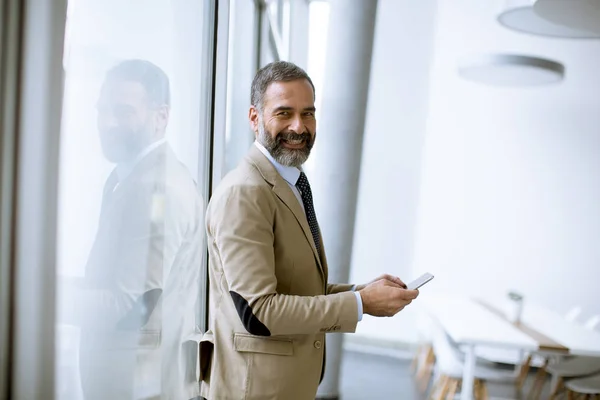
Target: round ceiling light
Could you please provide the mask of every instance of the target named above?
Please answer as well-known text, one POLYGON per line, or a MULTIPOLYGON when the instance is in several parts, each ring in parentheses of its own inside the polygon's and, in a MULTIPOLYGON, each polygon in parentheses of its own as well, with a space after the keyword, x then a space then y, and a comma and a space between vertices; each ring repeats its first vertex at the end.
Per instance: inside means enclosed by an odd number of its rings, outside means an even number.
POLYGON ((573 29, 578 29, 591 35, 600 36, 600 0, 579 0, 575 1, 553 0, 537 0, 533 7, 536 14, 552 23, 573 29))
POLYGON ((564 66, 557 62, 551 60, 529 56, 510 54, 489 54, 487 55, 479 55, 465 58, 460 62, 459 69, 460 76, 468 80, 489 85, 505 87, 513 87, 536 86, 555 83, 561 81, 564 76, 564 66))
MULTIPOLYGON (((519 32, 543 36, 559 38, 584 39, 596 39, 600 38, 600 32, 595 32, 585 29, 582 24, 568 23, 558 23, 560 19, 556 17, 561 13, 556 10, 569 9, 578 9, 579 4, 584 1, 578 0, 576 6, 574 1, 556 0, 518 0, 509 0, 503 11, 497 17, 499 23, 505 27, 519 32)), ((588 2, 598 3, 599 0, 584 0, 588 2)))

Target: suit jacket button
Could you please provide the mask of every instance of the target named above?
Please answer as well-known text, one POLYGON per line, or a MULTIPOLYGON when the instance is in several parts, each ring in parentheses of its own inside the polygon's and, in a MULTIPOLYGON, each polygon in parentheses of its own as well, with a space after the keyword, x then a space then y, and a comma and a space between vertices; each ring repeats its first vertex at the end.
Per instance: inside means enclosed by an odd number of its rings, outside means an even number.
POLYGON ((318 340, 314 342, 314 346, 316 349, 320 349, 322 346, 322 345, 321 341, 318 340))

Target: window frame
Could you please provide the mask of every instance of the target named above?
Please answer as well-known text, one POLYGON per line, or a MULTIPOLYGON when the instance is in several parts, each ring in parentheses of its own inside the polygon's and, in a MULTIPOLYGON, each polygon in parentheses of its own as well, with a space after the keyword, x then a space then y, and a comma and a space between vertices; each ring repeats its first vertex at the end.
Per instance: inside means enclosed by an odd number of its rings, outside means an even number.
MULTIPOLYGON (((2 135, 0 139, 0 174, 2 178, 0 196, 0 313, 0 398, 40 398, 53 399, 55 395, 56 251, 56 236, 58 205, 59 154, 64 83, 63 53, 67 13, 67 0, 6 0, 0 8, 0 42, 3 46, 0 50, 0 116, 2 135)), ((229 0, 205 0, 205 35, 203 52, 205 65, 202 74, 202 104, 200 112, 200 132, 207 132, 200 141, 198 152, 199 160, 197 174, 204 179, 199 189, 205 197, 205 203, 220 179, 223 159, 217 132, 224 132, 227 88, 227 53, 229 0)), ((203 333, 208 327, 208 253, 205 245, 206 256, 201 267, 201 295, 197 326, 203 333)))
POLYGON ((19 58, 21 42, 20 29, 20 24, 22 9, 18 0, 7 0, 0 9, 0 99, 0 128, 1 132, 0 139, 0 314, 3 318, 0 322, 0 398, 10 398, 10 383, 11 377, 10 370, 12 350, 11 342, 12 294, 11 282, 13 273, 12 269, 13 241, 13 223, 16 162, 16 135, 18 112, 19 92, 16 85, 19 80, 19 58))
POLYGON ((43 0, 27 0, 22 2, 20 9, 22 13, 17 21, 19 36, 11 39, 20 42, 20 50, 18 58, 19 76, 13 89, 18 99, 13 133, 15 142, 15 179, 13 189, 13 217, 11 231, 12 250, 11 303, 12 308, 10 344, 12 350, 7 394, 9 398, 54 398, 55 342, 56 222, 56 213, 48 210, 56 210, 58 189, 58 162, 63 85, 63 67, 62 62, 67 5, 65 0, 57 0, 50 2, 43 0))

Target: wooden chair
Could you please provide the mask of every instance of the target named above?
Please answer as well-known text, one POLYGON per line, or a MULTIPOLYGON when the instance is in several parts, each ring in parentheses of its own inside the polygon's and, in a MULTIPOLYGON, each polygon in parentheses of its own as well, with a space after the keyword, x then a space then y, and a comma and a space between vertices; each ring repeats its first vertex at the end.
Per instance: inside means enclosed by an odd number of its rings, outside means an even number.
MULTIPOLYGON (((523 356, 519 350, 510 350, 482 347, 476 350, 476 356, 480 359, 498 363, 513 365, 519 369, 517 384, 517 389, 522 389, 531 367, 538 368, 538 376, 541 376, 540 381, 545 377, 545 370, 550 361, 550 357, 546 354, 539 352, 527 353, 524 361, 523 356)), ((576 322, 579 318, 583 309, 579 306, 573 306, 564 316, 565 321, 572 322, 576 322)), ((536 378, 536 385, 539 381, 536 378)))
POLYGON ((432 344, 432 334, 434 323, 426 314, 420 314, 417 320, 417 327, 420 344, 416 352, 411 365, 411 371, 414 375, 417 382, 417 386, 422 393, 426 392, 429 386, 435 363, 435 357, 432 344))
MULTIPOLYGON (((534 383, 530 391, 529 396, 535 399, 539 399, 548 373, 552 376, 550 394, 549 400, 553 400, 564 389, 564 379, 582 377, 593 374, 600 371, 600 358, 594 357, 565 356, 556 358, 551 364, 547 360, 544 366, 538 370, 534 383)), ((600 322, 600 316, 593 316, 583 325, 588 329, 592 330, 596 328, 600 322)))
POLYGON ((584 378, 574 379, 566 382, 565 386, 567 390, 567 396, 569 400, 576 399, 600 399, 600 374, 584 378))
MULTIPOLYGON (((452 399, 461 388, 462 378, 464 367, 463 355, 458 348, 454 346, 443 330, 438 329, 434 332, 433 339, 433 347, 436 361, 435 366, 435 382, 430 393, 430 399, 440 400, 447 399, 452 399)), ((501 370, 494 368, 489 364, 476 364, 474 370, 474 376, 475 380, 474 389, 474 393, 475 399, 479 400, 488 399, 487 381, 497 382, 510 383, 515 383, 515 375, 508 371, 501 370)))

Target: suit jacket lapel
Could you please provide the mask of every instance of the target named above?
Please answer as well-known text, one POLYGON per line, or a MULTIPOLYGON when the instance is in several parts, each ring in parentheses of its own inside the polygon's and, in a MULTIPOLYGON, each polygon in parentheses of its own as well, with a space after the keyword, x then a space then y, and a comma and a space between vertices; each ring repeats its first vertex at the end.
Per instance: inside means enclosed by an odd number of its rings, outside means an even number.
POLYGON ((250 162, 256 166, 265 180, 271 184, 274 192, 291 211, 302 228, 305 236, 310 245, 320 271, 325 280, 324 270, 321 259, 319 257, 306 216, 298 200, 290 188, 288 184, 279 174, 267 158, 253 145, 248 156, 250 162))
MULTIPOLYGON (((158 170, 165 169, 165 157, 170 156, 170 148, 166 143, 153 150, 142 159, 138 163, 124 180, 120 182, 115 168, 109 176, 104 188, 101 210, 101 216, 109 211, 121 197, 131 195, 127 189, 131 182, 139 181, 145 173, 146 175, 153 170, 158 170)), ((151 178, 156 181, 158 177, 151 178)))

